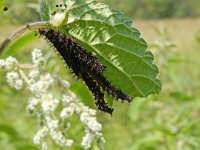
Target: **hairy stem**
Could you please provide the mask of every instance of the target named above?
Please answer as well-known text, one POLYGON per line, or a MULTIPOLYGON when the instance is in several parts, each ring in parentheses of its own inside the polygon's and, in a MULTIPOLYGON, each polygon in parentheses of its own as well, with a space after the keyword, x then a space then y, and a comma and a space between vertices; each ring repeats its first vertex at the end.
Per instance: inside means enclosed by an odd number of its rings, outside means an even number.
POLYGON ((9 45, 10 42, 14 39, 18 37, 24 33, 24 32, 28 30, 32 30, 34 31, 36 29, 43 27, 50 27, 50 23, 48 21, 44 21, 40 22, 37 22, 29 23, 19 28, 10 34, 3 42, 0 46, 0 57, 4 49, 7 45, 9 45))

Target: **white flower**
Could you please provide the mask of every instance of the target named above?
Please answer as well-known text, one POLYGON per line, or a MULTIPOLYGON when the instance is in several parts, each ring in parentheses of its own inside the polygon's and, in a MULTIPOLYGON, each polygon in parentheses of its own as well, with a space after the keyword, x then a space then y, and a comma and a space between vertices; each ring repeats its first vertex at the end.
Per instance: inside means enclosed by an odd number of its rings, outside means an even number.
POLYGON ((81 122, 86 123, 88 122, 88 118, 90 118, 90 116, 87 112, 83 112, 80 116, 80 118, 81 122))
POLYGON ((74 111, 74 108, 70 107, 68 107, 64 108, 61 112, 60 117, 64 119, 65 118, 67 118, 73 115, 74 111))
MULTIPOLYGON (((67 135, 68 135, 67 131, 71 129, 74 126, 71 126, 71 118, 74 114, 79 116, 81 122, 85 127, 85 135, 82 139, 81 145, 86 149, 90 148, 92 143, 96 141, 99 149, 102 150, 104 145, 105 141, 101 133, 102 125, 97 121, 96 116, 96 110, 90 108, 84 105, 74 93, 69 89, 70 85, 68 81, 61 79, 57 76, 53 76, 49 73, 44 73, 40 71, 43 64, 44 60, 41 50, 35 48, 32 53, 32 60, 34 64, 34 69, 30 69, 28 74, 18 65, 18 61, 13 57, 9 57, 5 60, 0 59, 0 68, 5 68, 6 72, 11 69, 15 71, 8 72, 6 76, 8 84, 13 87, 17 89, 21 89, 23 85, 23 82, 27 83, 27 89, 31 92, 32 96, 31 95, 28 101, 27 108, 30 112, 30 113, 34 112, 33 115, 38 118, 38 120, 42 122, 42 127, 35 135, 33 139, 34 143, 40 146, 41 150, 47 150, 48 146, 45 139, 48 134, 54 142, 61 147, 69 147, 73 144, 73 140, 68 138, 67 135), (62 83, 62 87, 65 88, 65 92, 68 93, 62 96, 61 100, 55 99, 51 91, 50 87, 55 86, 57 82, 53 82, 59 79, 62 83)), ((58 98, 62 94, 56 91, 55 93, 58 98)), ((45 71, 43 67, 44 72, 45 71)))
POLYGON ((30 70, 28 77, 32 79, 33 79, 39 75, 39 70, 37 69, 33 69, 35 70, 30 70))
POLYGON ((29 100, 27 107, 28 110, 31 111, 31 112, 36 110, 39 105, 40 101, 40 99, 34 97, 30 97, 29 100))
POLYGON ((15 88, 19 90, 20 89, 21 89, 23 84, 23 80, 19 79, 16 79, 15 83, 15 85, 16 83, 15 88))
POLYGON ((93 132, 97 132, 101 131, 102 127, 102 125, 98 122, 97 122, 96 118, 92 117, 90 117, 88 123, 87 123, 89 130, 90 128, 93 132))
POLYGON ((53 130, 50 130, 50 134, 53 140, 59 145, 63 147, 65 147, 63 146, 69 147, 73 144, 73 140, 69 139, 66 139, 62 133, 62 132, 54 130, 56 129, 51 129, 53 130))
POLYGON ((87 149, 91 147, 91 144, 94 139, 93 133, 92 135, 89 131, 86 130, 86 134, 85 135, 82 139, 81 145, 85 148, 83 149, 87 149))
POLYGON ((35 65, 39 65, 40 63, 44 61, 44 60, 41 50, 40 50, 36 48, 34 50, 33 48, 32 55, 32 60, 35 65))
POLYGON ((13 71, 12 72, 8 72, 6 75, 7 81, 10 86, 18 90, 22 88, 23 84, 23 80, 21 79, 19 74, 17 72, 13 71))
POLYGON ((73 144, 73 140, 67 139, 65 143, 66 146, 69 147, 73 144))
POLYGON ((96 110, 92 109, 89 109, 88 112, 91 116, 95 116, 96 114, 96 110))
POLYGON ((0 59, 0 69, 4 67, 5 65, 5 61, 2 59, 0 59))
POLYGON ((99 132, 102 128, 101 124, 98 122, 97 121, 95 117, 90 116, 90 114, 85 112, 81 114, 80 118, 81 122, 82 122, 88 126, 88 128, 94 132, 99 132))
POLYGON ((45 125, 44 127, 37 132, 33 139, 34 144, 41 144, 44 139, 44 138, 47 134, 49 130, 48 129, 45 125))
POLYGON ((13 79, 18 79, 19 78, 19 74, 17 72, 13 71, 12 72, 8 72, 7 75, 8 78, 13 79))
POLYGON ((65 103, 69 103, 73 101, 73 98, 70 96, 66 96, 68 95, 63 94, 62 98, 62 102, 65 103))
POLYGON ((31 92, 34 93, 40 93, 40 94, 45 92, 48 87, 46 88, 45 89, 44 85, 42 81, 39 81, 32 84, 28 86, 30 87, 28 87, 31 92))
POLYGON ((50 85, 52 85, 54 81, 50 74, 49 73, 40 77, 39 81, 36 82, 30 85, 28 86, 30 87, 28 87, 31 92, 34 93, 39 93, 43 94, 48 89, 50 85))
POLYGON ((41 150, 48 150, 48 146, 46 142, 42 142, 41 146, 41 150))
POLYGON ((82 104, 82 110, 83 112, 87 112, 88 114, 92 116, 96 115, 96 110, 92 109, 91 109, 87 106, 85 106, 82 102, 81 106, 82 104))
POLYGON ((57 99, 53 99, 53 95, 51 94, 43 94, 41 97, 41 103, 42 101, 41 105, 44 113, 46 113, 53 112, 56 108, 58 106, 59 102, 57 99))
POLYGON ((76 99, 77 98, 76 94, 75 94, 69 90, 69 93, 72 98, 72 99, 76 99))
POLYGON ((97 144, 99 144, 99 148, 100 150, 104 150, 105 139, 103 137, 101 133, 99 136, 101 138, 98 139, 99 143, 97 144))
POLYGON ((4 63, 5 69, 8 70, 12 70, 18 63, 18 61, 14 58, 10 56, 7 58, 6 59, 4 63))
POLYGON ((40 80, 44 80, 42 81, 47 82, 50 84, 51 84, 55 81, 54 80, 51 75, 52 74, 48 73, 46 74, 42 76, 41 76, 40 80))
POLYGON ((66 12, 57 12, 56 14, 51 16, 51 18, 50 23, 54 26, 60 26, 63 22, 66 16, 66 12))
POLYGON ((77 114, 81 115, 80 114, 82 110, 82 107, 81 106, 77 106, 75 110, 77 114))
POLYGON ((28 89, 33 93, 40 93, 45 91, 45 88, 44 90, 43 85, 41 81, 37 82, 36 82, 30 85, 29 85, 28 89))
POLYGON ((47 125, 50 130, 53 130, 59 127, 58 122, 58 120, 55 120, 54 118, 54 120, 49 117, 46 118, 47 125))
POLYGON ((64 143, 64 139, 61 132, 54 130, 56 129, 52 129, 50 130, 50 134, 52 138, 52 140, 53 138, 55 142, 62 145, 62 147, 64 143))

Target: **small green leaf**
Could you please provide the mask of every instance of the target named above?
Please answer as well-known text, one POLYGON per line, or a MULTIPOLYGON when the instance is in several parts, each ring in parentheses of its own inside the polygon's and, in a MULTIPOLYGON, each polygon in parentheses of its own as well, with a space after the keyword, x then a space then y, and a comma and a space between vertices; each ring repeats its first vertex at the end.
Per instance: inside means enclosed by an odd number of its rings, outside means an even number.
POLYGON ((40 12, 41 20, 47 20, 45 21, 50 20, 50 15, 53 11, 54 9, 55 11, 57 0, 40 0, 40 12))
POLYGON ((40 14, 41 20, 50 20, 50 16, 49 15, 50 13, 49 6, 45 0, 40 0, 40 14))
POLYGON ((61 28, 61 30, 76 40, 86 49, 91 52, 96 54, 96 56, 106 67, 104 74, 107 79, 114 85, 129 95, 135 97, 146 97, 150 94, 157 93, 161 90, 161 82, 157 79, 158 69, 153 63, 153 56, 150 51, 146 51, 147 45, 145 41, 140 37, 140 32, 132 26, 132 20, 126 18, 123 14, 118 11, 114 9, 110 9, 107 5, 97 2, 93 0, 66 0, 67 8, 67 15, 68 19, 61 28))

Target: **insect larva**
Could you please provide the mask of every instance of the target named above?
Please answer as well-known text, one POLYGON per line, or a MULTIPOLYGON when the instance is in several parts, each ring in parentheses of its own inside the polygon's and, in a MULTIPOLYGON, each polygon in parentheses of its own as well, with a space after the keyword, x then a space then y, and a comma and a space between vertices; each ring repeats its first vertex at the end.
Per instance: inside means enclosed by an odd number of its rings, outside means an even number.
POLYGON ((83 48, 77 43, 74 40, 59 32, 57 32, 52 29, 44 28, 40 28, 39 33, 46 38, 49 42, 53 44, 53 45, 63 58, 70 69, 77 77, 83 80, 93 94, 97 108, 102 111, 112 114, 114 108, 110 108, 104 99, 104 92, 106 92, 117 99, 125 100, 129 102, 130 102, 132 98, 124 93, 119 89, 115 88, 103 75, 103 71, 105 71, 106 67, 94 56, 83 48))

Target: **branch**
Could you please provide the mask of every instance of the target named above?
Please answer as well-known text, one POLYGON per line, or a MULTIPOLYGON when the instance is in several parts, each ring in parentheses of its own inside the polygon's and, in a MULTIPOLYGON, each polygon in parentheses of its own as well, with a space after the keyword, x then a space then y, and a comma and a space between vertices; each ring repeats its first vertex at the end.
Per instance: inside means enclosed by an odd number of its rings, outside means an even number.
POLYGON ((0 46, 0 57, 4 49, 7 45, 9 45, 10 42, 14 39, 18 37, 24 33, 25 31, 30 30, 34 30, 38 28, 45 27, 50 27, 50 23, 48 21, 45 21, 41 22, 36 22, 27 24, 19 28, 10 34, 3 42, 0 46))

